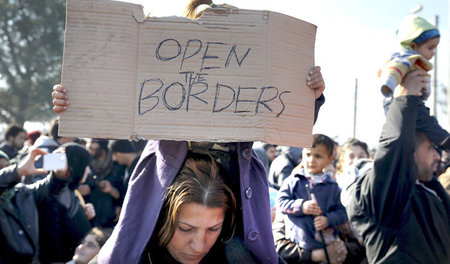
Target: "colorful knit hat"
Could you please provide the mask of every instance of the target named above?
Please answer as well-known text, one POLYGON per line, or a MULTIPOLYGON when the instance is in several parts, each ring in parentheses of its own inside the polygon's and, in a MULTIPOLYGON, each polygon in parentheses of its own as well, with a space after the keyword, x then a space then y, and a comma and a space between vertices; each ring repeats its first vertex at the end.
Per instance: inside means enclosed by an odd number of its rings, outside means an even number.
POLYGON ((415 15, 411 15, 404 18, 401 23, 398 32, 397 37, 399 41, 401 46, 406 49, 410 49, 409 45, 411 42, 418 43, 422 42, 422 41, 436 37, 440 37, 438 29, 433 25, 424 19, 415 15))

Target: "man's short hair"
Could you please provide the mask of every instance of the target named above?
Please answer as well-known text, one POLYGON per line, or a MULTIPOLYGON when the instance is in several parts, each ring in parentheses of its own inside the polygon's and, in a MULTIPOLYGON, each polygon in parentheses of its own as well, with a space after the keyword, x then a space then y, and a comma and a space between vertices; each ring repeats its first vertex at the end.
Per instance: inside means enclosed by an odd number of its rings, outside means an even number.
POLYGON ((271 147, 277 148, 276 147, 276 145, 272 144, 264 143, 262 146, 265 151, 266 151, 271 147))
POLYGON ((109 148, 112 152, 129 153, 135 153, 133 146, 129 140, 111 140, 109 143, 109 148))
POLYGON ((25 129, 24 129, 20 126, 16 124, 10 124, 7 128, 5 132, 4 140, 5 139, 7 141, 9 137, 16 137, 19 133, 23 132, 26 133, 25 129))
POLYGON ((60 138, 58 135, 59 124, 59 120, 58 118, 54 118, 50 123, 50 127, 49 136, 50 138, 56 141, 60 138))
POLYGON ((321 134, 315 134, 313 135, 313 139, 312 146, 313 148, 319 145, 324 145, 328 152, 329 156, 332 156, 334 151, 335 141, 329 137, 325 135, 321 134))
POLYGON ((414 140, 415 142, 415 149, 416 151, 418 147, 424 142, 428 140, 429 140, 427 136, 424 132, 420 131, 417 131, 416 129, 415 134, 414 140))

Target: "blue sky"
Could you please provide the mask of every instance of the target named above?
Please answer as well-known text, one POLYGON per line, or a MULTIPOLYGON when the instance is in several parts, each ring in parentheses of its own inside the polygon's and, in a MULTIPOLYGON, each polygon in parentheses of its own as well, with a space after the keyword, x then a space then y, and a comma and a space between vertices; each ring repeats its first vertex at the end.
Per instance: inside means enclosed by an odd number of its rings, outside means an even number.
MULTIPOLYGON (((314 133, 324 133, 334 138, 341 143, 353 135, 354 95, 355 79, 358 78, 358 93, 356 125, 356 137, 367 142, 372 147, 376 146, 385 117, 382 107, 382 96, 375 84, 377 71, 389 57, 390 53, 398 49, 395 36, 397 28, 402 18, 410 13, 411 9, 419 5, 423 7, 418 14, 434 24, 434 15, 439 15, 439 28, 441 32, 441 42, 438 48, 438 84, 448 87, 449 71, 449 45, 448 2, 444 0, 425 1, 403 0, 380 0, 376 1, 348 0, 337 1, 333 0, 300 1, 296 0, 274 0, 244 1, 230 0, 228 1, 215 1, 216 4, 227 3, 240 8, 275 11, 295 17, 317 25, 317 30, 315 56, 316 65, 320 65, 326 82, 326 103, 320 113, 319 118, 314 128, 314 133)), ((164 16, 181 15, 184 7, 188 1, 184 0, 160 1, 131 0, 127 1, 142 4, 146 13, 150 12, 152 16, 164 16)), ((444 128, 449 129, 449 119, 446 114, 442 112, 443 107, 438 109, 438 120, 444 128)), ((438 90, 438 101, 446 100, 446 96, 442 92, 438 90)))

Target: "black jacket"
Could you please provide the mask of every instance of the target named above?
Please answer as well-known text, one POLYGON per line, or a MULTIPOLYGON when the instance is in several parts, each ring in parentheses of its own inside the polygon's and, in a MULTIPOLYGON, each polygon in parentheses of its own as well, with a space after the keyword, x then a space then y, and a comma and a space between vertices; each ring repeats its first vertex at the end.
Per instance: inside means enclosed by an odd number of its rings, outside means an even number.
POLYGON ((2 193, 0 200, 0 219, 1 223, 0 242, 0 263, 30 263, 37 258, 38 250, 38 213, 35 201, 35 193, 22 188, 11 189, 18 180, 18 176, 16 168, 18 166, 14 165, 0 170, 0 193, 2 193))
POLYGON ((393 101, 387 116, 387 121, 383 128, 378 149, 375 156, 374 166, 371 170, 356 181, 347 211, 352 223, 363 238, 369 263, 450 263, 450 247, 449 198, 436 179, 421 185, 417 180, 417 166, 414 160, 414 135, 416 128, 417 111, 422 99, 416 96, 402 96, 393 101))
POLYGON ((72 259, 75 250, 83 238, 89 231, 91 227, 83 208, 79 200, 74 191, 68 188, 67 181, 62 180, 55 177, 51 174, 44 179, 28 187, 37 190, 36 200, 39 216, 39 243, 40 247, 39 258, 42 263, 66 262, 72 259))
MULTIPOLYGON (((7 214, 13 214, 13 217, 21 221, 21 228, 24 238, 28 240, 30 245, 33 247, 32 254, 13 254, 10 247, 7 242, 12 238, 3 232, 0 233, 0 263, 30 263, 39 255, 42 263, 61 261, 65 262, 71 259, 75 248, 79 243, 82 238, 89 230, 90 226, 83 209, 80 204, 78 198, 70 199, 71 203, 68 209, 60 203, 58 198, 62 192, 67 189, 67 182, 56 178, 51 174, 44 179, 31 185, 27 185, 19 184, 15 186, 19 178, 17 174, 16 166, 11 166, 0 170, 0 192, 5 191, 0 199, 1 212, 7 214), (6 192, 13 194, 7 200, 5 197, 6 192)), ((21 243, 25 245, 28 243, 21 243)))

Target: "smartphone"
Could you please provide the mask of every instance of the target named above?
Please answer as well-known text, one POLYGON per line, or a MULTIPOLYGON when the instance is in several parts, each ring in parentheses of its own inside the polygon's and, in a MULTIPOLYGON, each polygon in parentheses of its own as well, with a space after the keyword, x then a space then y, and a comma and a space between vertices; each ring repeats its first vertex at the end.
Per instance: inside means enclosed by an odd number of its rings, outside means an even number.
POLYGON ((51 153, 43 156, 43 169, 47 171, 65 169, 67 166, 67 158, 65 153, 51 153))

